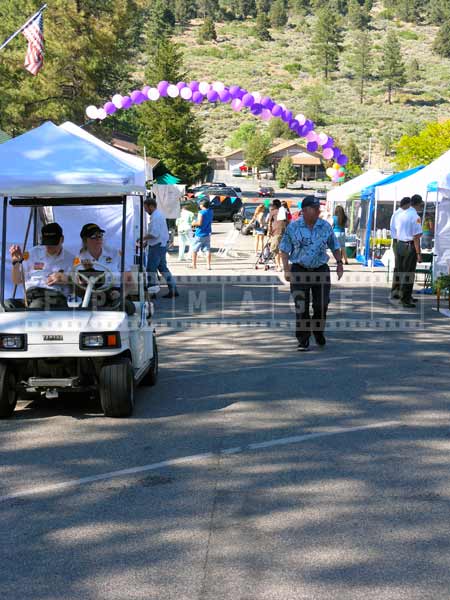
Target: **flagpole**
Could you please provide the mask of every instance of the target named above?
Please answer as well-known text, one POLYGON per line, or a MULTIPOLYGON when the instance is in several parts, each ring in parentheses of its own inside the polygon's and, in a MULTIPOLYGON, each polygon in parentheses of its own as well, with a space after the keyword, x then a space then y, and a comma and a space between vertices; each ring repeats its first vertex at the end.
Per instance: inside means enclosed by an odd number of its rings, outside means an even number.
POLYGON ((44 4, 33 16, 29 18, 23 26, 14 33, 7 39, 6 39, 0 47, 0 51, 1 50, 6 47, 9 43, 27 27, 37 16, 47 8, 47 4, 44 4))

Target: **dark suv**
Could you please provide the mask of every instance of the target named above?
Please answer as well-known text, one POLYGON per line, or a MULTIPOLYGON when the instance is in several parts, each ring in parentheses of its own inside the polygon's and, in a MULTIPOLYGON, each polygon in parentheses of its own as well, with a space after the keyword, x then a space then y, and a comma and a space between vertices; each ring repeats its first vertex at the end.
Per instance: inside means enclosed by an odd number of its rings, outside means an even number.
MULTIPOLYGON (((210 192, 207 196, 210 202, 210 205, 213 210, 214 216, 214 220, 219 221, 233 221, 234 217, 238 212, 242 206, 242 200, 235 196, 224 195, 216 193, 214 196, 210 192)), ((203 198, 197 198, 199 204, 203 198)))

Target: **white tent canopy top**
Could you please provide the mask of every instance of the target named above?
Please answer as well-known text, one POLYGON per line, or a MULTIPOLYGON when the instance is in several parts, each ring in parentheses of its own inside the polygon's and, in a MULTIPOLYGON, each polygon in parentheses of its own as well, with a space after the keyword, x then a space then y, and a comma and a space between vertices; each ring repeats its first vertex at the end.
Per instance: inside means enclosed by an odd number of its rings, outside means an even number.
POLYGON ((341 202, 346 202, 346 200, 355 194, 359 193, 363 189, 381 180, 385 176, 380 170, 372 169, 348 181, 342 185, 331 189, 327 194, 327 201, 332 203, 341 202))
POLYGON ((135 169, 96 144, 57 126, 47 121, 43 125, 0 145, 0 196, 86 197, 93 197, 139 193, 145 194, 145 184, 135 169))
POLYGON ((377 188, 377 199, 383 201, 394 201, 399 202, 403 196, 410 197, 415 194, 420 194, 424 200, 431 185, 436 189, 440 186, 440 182, 443 187, 448 187, 450 183, 450 150, 417 172, 397 182, 377 188))

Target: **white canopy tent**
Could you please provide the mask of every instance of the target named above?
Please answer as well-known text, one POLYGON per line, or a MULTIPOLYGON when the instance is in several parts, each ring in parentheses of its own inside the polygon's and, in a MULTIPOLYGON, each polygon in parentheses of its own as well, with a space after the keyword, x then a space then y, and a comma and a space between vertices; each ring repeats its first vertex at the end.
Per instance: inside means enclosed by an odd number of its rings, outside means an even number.
MULTIPOLYGON (((136 234, 135 222, 136 218, 133 194, 145 195, 146 191, 142 173, 117 158, 99 145, 48 122, 41 126, 5 143, 0 146, 0 197, 45 197, 61 198, 61 205, 69 197, 92 198, 110 196, 128 196, 126 207, 127 234, 126 239, 126 263, 133 262, 136 234)), ((82 225, 89 222, 96 222, 106 230, 106 244, 121 248, 122 207, 118 205, 103 205, 77 207, 57 206, 53 209, 54 220, 63 226, 65 241, 65 247, 75 253, 80 249, 80 230, 82 225)), ((23 245, 29 219, 29 209, 21 207, 8 207, 6 240, 7 246, 16 243, 23 245)), ((7 268, 5 296, 11 295, 10 274, 7 268)), ((27 248, 31 247, 35 236, 39 239, 39 230, 29 233, 27 248)), ((0 212, 0 226, 3 219, 0 212)))
POLYGON ((342 185, 331 189, 327 194, 327 201, 329 204, 329 208, 331 211, 332 205, 339 203, 344 203, 352 196, 358 193, 363 189, 382 179, 384 175, 380 170, 372 169, 348 181, 342 185))

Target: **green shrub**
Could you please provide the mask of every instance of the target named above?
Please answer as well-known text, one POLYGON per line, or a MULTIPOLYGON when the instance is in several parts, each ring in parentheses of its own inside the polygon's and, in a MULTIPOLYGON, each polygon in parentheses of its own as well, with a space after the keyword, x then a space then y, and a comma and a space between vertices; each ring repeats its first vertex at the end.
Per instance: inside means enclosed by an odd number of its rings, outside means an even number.
POLYGON ((275 95, 278 93, 285 91, 293 91, 294 89, 292 85, 288 83, 278 83, 280 84, 273 85, 270 90, 270 95, 275 95))
POLYGON ((283 66, 283 69, 287 71, 291 74, 293 75, 297 75, 301 70, 302 72, 302 66, 299 62, 295 62, 293 63, 287 64, 283 66))
POLYGON ((419 39, 419 35, 415 32, 410 30, 403 30, 405 31, 400 31, 397 33, 398 37, 407 40, 417 40, 419 39))

